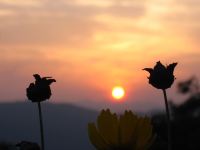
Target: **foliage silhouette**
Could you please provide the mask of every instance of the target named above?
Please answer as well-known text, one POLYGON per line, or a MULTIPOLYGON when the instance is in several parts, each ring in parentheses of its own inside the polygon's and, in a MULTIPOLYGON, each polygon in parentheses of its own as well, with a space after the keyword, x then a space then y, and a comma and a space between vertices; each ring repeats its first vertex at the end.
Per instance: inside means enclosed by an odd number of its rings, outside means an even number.
POLYGON ((10 143, 6 142, 0 142, 0 150, 9 150, 14 147, 16 147, 10 143))
POLYGON ((19 147, 19 150, 40 150, 40 148, 38 144, 36 143, 25 141, 21 141, 20 143, 16 144, 16 147, 19 147))
MULTIPOLYGON (((172 120, 172 141, 173 147, 174 149, 187 150, 198 150, 200 149, 200 145, 199 141, 200 137, 200 93, 196 88, 192 87, 195 85, 195 87, 199 87, 200 86, 196 83, 197 79, 193 78, 191 78, 187 80, 179 83, 177 87, 178 87, 178 91, 184 91, 179 93, 183 94, 190 93, 191 95, 182 104, 176 105, 175 104, 171 102, 172 120), (184 88, 187 90, 182 90, 184 85, 184 88)), ((155 114, 152 118, 153 123, 154 125, 154 129, 157 134, 157 139, 152 148, 154 150, 167 150, 166 145, 167 133, 165 132, 167 127, 166 126, 166 122, 164 118, 164 114, 160 113, 161 114, 155 114)))
POLYGON ((179 93, 186 94, 191 94, 189 95, 193 96, 199 93, 199 89, 200 87, 198 81, 199 80, 195 77, 191 77, 191 78, 185 81, 179 82, 178 85, 178 89, 179 93))

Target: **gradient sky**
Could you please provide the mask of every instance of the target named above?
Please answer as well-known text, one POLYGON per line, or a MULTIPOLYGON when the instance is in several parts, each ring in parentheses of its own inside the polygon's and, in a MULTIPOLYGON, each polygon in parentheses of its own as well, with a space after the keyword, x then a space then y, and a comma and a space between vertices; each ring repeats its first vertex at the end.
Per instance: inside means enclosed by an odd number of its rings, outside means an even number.
MULTIPOLYGON (((175 62, 179 63, 175 71, 176 79, 175 84, 179 81, 194 75, 200 78, 200 73, 199 69, 200 61, 200 21, 199 17, 200 13, 200 0, 55 0, 0 0, 0 84, 0 99, 2 102, 26 100, 25 89, 34 80, 31 74, 38 73, 44 76, 53 76, 58 82, 52 85, 53 96, 50 101, 53 102, 71 103, 95 109, 110 107, 117 110, 128 109, 132 109, 142 111, 146 111, 156 108, 164 108, 162 93, 149 85, 147 79, 148 73, 142 71, 142 68, 151 67, 159 60, 165 64, 175 62), (116 85, 122 85, 127 91, 126 96, 122 102, 114 102, 111 96, 111 88, 116 85)), ((176 102, 180 101, 176 93, 176 89, 174 84, 174 88, 168 90, 169 96, 176 102)))

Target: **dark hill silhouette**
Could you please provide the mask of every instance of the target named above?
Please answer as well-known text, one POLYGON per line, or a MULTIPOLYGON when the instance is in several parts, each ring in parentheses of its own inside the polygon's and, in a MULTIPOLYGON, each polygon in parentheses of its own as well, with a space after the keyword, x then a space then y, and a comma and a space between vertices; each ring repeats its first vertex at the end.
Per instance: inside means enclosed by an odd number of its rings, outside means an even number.
MULTIPOLYGON (((97 112, 68 104, 53 104, 44 102, 46 103, 42 103, 42 107, 44 119, 45 135, 45 140, 46 138, 45 144, 47 150, 59 150, 63 149, 76 150, 83 150, 92 149, 92 146, 90 144, 87 133, 87 122, 95 121, 98 114, 97 112)), ((27 102, 21 102, 17 103, 0 103, 0 141, 3 141, 15 143, 22 141, 22 140, 35 142, 39 143, 40 141, 39 125, 38 120, 38 115, 37 106, 31 103, 27 102)))

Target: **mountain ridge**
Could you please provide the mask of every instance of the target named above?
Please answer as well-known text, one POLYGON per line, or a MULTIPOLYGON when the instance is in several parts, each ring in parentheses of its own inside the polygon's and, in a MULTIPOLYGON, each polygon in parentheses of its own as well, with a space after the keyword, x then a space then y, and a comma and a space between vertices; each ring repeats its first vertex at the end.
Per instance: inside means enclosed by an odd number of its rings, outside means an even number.
MULTIPOLYGON (((92 149, 92 146, 89 141, 87 133, 87 123, 95 121, 98 114, 98 112, 70 104, 54 104, 47 102, 42 103, 42 107, 44 126, 45 142, 46 150, 64 149, 77 150, 88 149, 92 149)), ((30 102, 19 102, 7 103, 3 102, 5 103, 0 103, 0 141, 3 141, 15 143, 19 142, 23 140, 35 142, 40 143, 39 121, 38 114, 37 105, 30 102)))

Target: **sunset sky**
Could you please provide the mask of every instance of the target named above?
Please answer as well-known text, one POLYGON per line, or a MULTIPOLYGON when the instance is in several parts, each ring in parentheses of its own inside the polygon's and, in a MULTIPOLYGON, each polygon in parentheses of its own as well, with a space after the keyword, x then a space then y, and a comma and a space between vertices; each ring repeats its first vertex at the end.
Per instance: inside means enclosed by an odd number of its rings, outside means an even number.
POLYGON ((52 90, 53 94, 50 101, 54 103, 70 103, 94 109, 98 109, 110 107, 115 110, 132 109, 138 111, 147 111, 157 108, 159 109, 164 107, 163 97, 161 91, 155 89, 148 84, 147 76, 149 76, 147 72, 141 70, 146 67, 153 67, 159 59, 164 64, 169 64, 173 62, 179 62, 175 72, 176 80, 173 88, 168 90, 169 97, 175 102, 180 102, 179 97, 176 93, 176 83, 195 74, 200 79, 200 18, 200 0, 0 0, 0 97, 0 102, 23 101, 27 100, 25 90, 29 83, 34 81, 33 74, 38 72, 42 76, 52 76, 58 81, 52 84, 52 90), (121 102, 114 101, 111 95, 113 86, 121 86, 125 88, 126 92, 125 96, 121 102))

